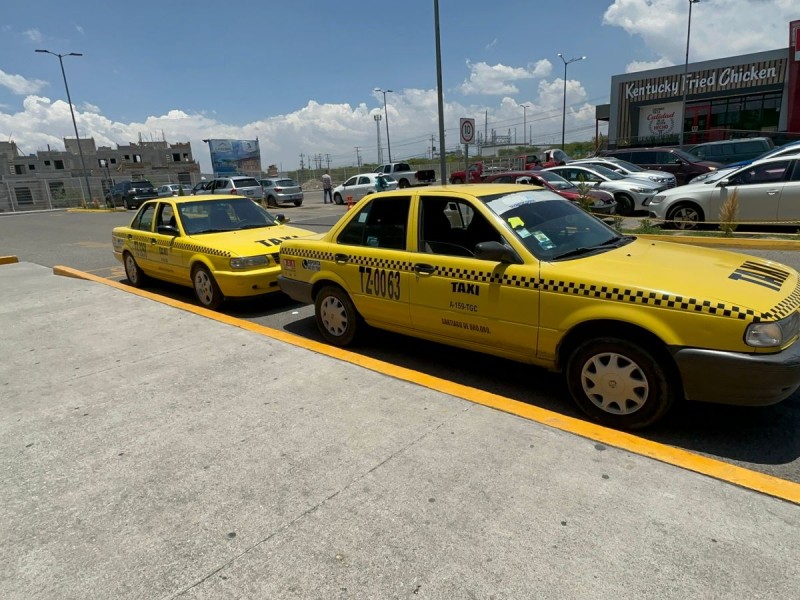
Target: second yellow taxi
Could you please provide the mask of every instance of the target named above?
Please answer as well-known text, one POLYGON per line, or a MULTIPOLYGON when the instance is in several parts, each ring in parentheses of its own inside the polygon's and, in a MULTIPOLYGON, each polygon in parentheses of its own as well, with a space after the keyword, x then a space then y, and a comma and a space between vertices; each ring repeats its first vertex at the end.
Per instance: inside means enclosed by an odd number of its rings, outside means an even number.
POLYGON ((114 228, 112 234, 114 255, 124 264, 127 280, 138 288, 152 278, 192 287, 200 304, 214 310, 227 298, 254 296, 279 291, 277 279, 280 269, 278 249, 284 240, 313 235, 312 231, 289 226, 249 198, 231 195, 209 195, 159 198, 144 203, 128 226, 114 228))
POLYGON ((623 235, 580 208, 544 189, 517 185, 480 184, 407 189, 370 195, 363 199, 323 236, 285 241, 281 248, 281 288, 296 300, 314 304, 319 331, 328 342, 342 347, 353 342, 363 324, 529 363, 564 373, 568 390, 580 408, 593 420, 619 428, 640 428, 658 421, 678 399, 756 406, 776 403, 793 394, 800 384, 800 279, 793 268, 751 256, 623 235))

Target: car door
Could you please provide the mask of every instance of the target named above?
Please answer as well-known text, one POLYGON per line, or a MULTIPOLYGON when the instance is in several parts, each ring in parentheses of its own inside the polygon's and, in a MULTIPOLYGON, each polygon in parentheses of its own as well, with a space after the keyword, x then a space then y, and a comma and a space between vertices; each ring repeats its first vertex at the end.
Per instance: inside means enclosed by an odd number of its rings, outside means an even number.
POLYGON ((427 334, 488 348, 508 354, 532 356, 536 348, 538 321, 538 290, 523 284, 530 281, 531 267, 479 259, 474 256, 475 244, 496 241, 509 245, 503 233, 492 220, 467 198, 422 195, 419 200, 417 228, 418 234, 418 251, 413 258, 414 277, 411 282, 411 317, 414 328, 427 334))
POLYGON ((155 224, 153 228, 153 237, 155 244, 153 255, 154 266, 161 278, 174 281, 183 280, 189 280, 188 269, 188 256, 176 249, 176 240, 180 238, 175 207, 171 202, 162 201, 158 203, 155 215, 155 224))
MULTIPOLYGON (((336 272, 343 280, 358 311, 367 322, 381 324, 395 330, 406 330, 411 327, 409 305, 411 270, 411 254, 408 249, 409 217, 412 197, 408 197, 375 198, 366 204, 350 219, 337 236, 333 254, 336 272)), ((305 268, 313 268, 305 264, 315 261, 304 261, 305 268)))
POLYGON ((719 220, 719 211, 727 200, 736 194, 738 208, 737 213, 737 220, 741 222, 775 222, 778 218, 779 208, 787 174, 790 170, 792 161, 788 160, 780 160, 750 166, 738 172, 728 180, 728 185, 717 184, 714 190, 716 194, 714 204, 712 208, 713 214, 707 215, 707 219, 711 221, 719 220))
POLYGON ((367 176, 359 176, 356 184, 353 188, 352 193, 354 202, 358 201, 370 192, 375 190, 374 182, 367 176))
POLYGON ((141 207, 131 223, 130 228, 126 236, 125 247, 132 253, 141 269, 149 274, 156 271, 157 258, 158 254, 156 243, 153 233, 153 225, 155 221, 156 203, 152 202, 141 207))
POLYGON ((800 220, 800 160, 792 160, 791 170, 788 174, 779 203, 778 219, 782 221, 785 220, 800 220))

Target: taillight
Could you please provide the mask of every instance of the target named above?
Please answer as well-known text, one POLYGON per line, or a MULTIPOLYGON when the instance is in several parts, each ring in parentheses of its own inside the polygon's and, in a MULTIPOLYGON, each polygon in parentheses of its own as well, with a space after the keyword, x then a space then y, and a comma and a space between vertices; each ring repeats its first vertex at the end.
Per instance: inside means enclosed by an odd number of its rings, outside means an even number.
POLYGON ((237 194, 239 193, 237 189, 236 188, 232 188, 230 192, 230 194, 237 194))
POLYGON ((279 193, 283 191, 283 188, 277 187, 276 186, 275 191, 279 193))

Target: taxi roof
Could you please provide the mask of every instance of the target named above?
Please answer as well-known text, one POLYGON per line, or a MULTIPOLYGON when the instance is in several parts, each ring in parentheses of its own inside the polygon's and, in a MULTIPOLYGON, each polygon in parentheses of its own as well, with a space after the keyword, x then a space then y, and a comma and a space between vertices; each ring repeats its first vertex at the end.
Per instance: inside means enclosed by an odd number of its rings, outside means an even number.
POLYGON ((246 196, 231 194, 202 194, 200 195, 172 196, 167 196, 149 199, 148 202, 159 201, 173 202, 177 204, 192 202, 217 201, 224 200, 229 200, 246 199, 254 201, 253 199, 246 196))

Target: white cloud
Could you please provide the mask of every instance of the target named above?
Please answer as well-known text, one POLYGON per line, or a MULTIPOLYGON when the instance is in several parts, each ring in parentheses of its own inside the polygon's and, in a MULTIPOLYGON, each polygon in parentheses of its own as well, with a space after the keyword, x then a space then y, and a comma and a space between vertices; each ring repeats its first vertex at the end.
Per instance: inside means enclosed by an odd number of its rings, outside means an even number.
POLYGON ((521 67, 513 67, 500 64, 490 65, 484 62, 472 63, 468 60, 466 63, 470 71, 470 77, 456 88, 465 95, 477 94, 496 95, 518 94, 519 88, 510 82, 541 77, 548 72, 551 66, 548 60, 540 61, 525 68, 521 67))
POLYGON ((86 34, 85 33, 84 29, 82 26, 78 25, 76 25, 76 30, 82 35, 86 34))
POLYGON ((33 42, 40 42, 42 39, 42 35, 39 30, 34 28, 35 29, 29 29, 23 32, 23 35, 33 42))
POLYGON ((0 85, 9 89, 12 93, 20 95, 36 93, 47 85, 46 81, 35 79, 27 79, 20 75, 12 75, 0 70, 0 85))
POLYGON ((629 73, 654 69, 671 66, 674 64, 669 60, 663 57, 661 59, 654 61, 633 61, 627 65, 625 72, 629 73))
MULTIPOLYGON (((788 43, 788 23, 798 17, 797 0, 704 0, 692 6, 690 49, 690 61, 694 62, 786 47, 788 43), (754 27, 754 18, 759 22, 754 27)), ((686 0, 616 0, 606 9, 602 24, 621 28, 631 35, 640 37, 646 46, 656 57, 653 61, 641 61, 642 65, 652 62, 661 66, 682 64, 685 59, 689 4, 686 0)))
POLYGON ((495 39, 485 46, 485 49, 488 50, 493 48, 497 45, 498 41, 496 37, 495 39))

